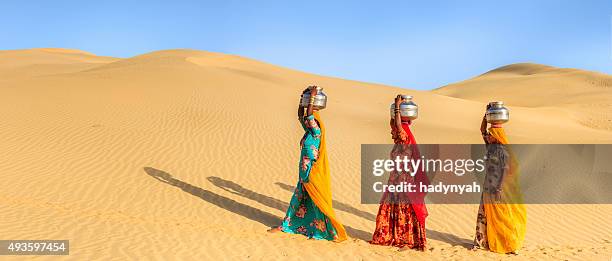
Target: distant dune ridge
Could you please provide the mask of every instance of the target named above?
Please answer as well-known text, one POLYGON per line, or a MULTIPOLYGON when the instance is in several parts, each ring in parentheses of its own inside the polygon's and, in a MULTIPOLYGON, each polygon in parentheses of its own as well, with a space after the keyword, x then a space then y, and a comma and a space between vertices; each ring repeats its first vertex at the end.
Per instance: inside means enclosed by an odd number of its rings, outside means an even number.
MULTIPOLYGON (((78 259, 193 258, 279 259, 292 257, 362 259, 401 258, 428 259, 481 259, 500 258, 497 254, 466 249, 473 237, 477 209, 475 205, 431 205, 428 223, 429 253, 410 251, 398 253, 392 248, 368 245, 378 206, 359 204, 360 144, 390 143, 388 107, 396 93, 412 94, 420 108, 420 117, 414 124, 415 136, 420 143, 482 143, 478 127, 488 100, 504 100, 511 111, 511 122, 506 125, 513 143, 612 143, 612 75, 533 64, 515 64, 501 67, 474 78, 430 91, 421 91, 310 74, 237 56, 192 50, 164 50, 124 59, 100 56, 77 50, 45 48, 39 49, 0 51, 0 167, 3 177, 0 181, 0 232, 4 239, 71 239, 71 257, 78 259), (321 85, 329 97, 328 108, 322 112, 327 130, 334 199, 338 216, 345 224, 352 239, 340 244, 308 240, 299 236, 266 233, 266 228, 280 222, 296 182, 301 130, 295 116, 300 92, 309 84, 321 85)), ((612 255, 611 205, 529 205, 527 238, 519 259, 606 259, 612 255)))
POLYGON ((538 64, 522 63, 501 67, 474 78, 434 90, 435 93, 464 99, 486 102, 493 97, 504 101, 511 105, 536 108, 554 108, 566 112, 571 120, 593 129, 612 130, 612 79, 612 75, 574 69, 559 68, 538 64))

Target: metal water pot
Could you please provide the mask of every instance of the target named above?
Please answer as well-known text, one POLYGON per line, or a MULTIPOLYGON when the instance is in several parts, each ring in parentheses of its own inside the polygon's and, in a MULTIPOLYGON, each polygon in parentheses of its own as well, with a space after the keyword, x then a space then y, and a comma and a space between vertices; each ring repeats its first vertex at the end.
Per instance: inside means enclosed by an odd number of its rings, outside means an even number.
POLYGON ((486 112, 486 119, 488 123, 495 124, 501 124, 505 123, 509 121, 509 110, 503 106, 503 101, 495 101, 489 103, 490 107, 486 112))
MULTIPOLYGON (((317 86, 317 93, 314 100, 313 109, 318 110, 320 110, 326 108, 327 96, 323 91, 323 88, 317 86)), ((310 92, 305 92, 302 96, 300 103, 303 107, 308 107, 310 98, 310 92)))
MULTIPOLYGON (((407 95, 401 95, 403 101, 400 105, 400 113, 402 121, 413 120, 417 119, 418 117, 418 106, 412 100, 413 96, 407 95)), ((395 103, 392 103, 390 107, 390 115, 392 119, 395 118, 395 103)))

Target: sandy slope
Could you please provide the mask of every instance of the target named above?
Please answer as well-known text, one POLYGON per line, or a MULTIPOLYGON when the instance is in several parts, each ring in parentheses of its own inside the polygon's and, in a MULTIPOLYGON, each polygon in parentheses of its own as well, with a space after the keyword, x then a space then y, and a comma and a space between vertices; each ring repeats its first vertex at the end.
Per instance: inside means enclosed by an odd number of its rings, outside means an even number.
POLYGON ((472 79, 442 87, 433 92, 459 98, 485 102, 491 99, 503 100, 511 105, 538 108, 553 108, 564 112, 569 116, 568 120, 574 121, 591 128, 612 131, 612 75, 574 69, 559 68, 537 64, 523 63, 505 66, 491 71, 472 79))
MULTIPOLYGON (((434 92, 416 91, 308 74, 235 56, 188 50, 159 51, 127 59, 100 57, 80 51, 49 49, 0 51, 0 126, 0 168, 3 174, 0 183, 0 232, 3 239, 71 239, 71 257, 79 260, 102 259, 239 258, 264 259, 296 257, 300 259, 325 258, 365 259, 384 258, 448 259, 499 258, 503 256, 481 251, 472 253, 465 248, 472 240, 477 205, 431 205, 428 224, 431 253, 397 252, 392 248, 368 245, 378 206, 359 204, 360 143, 389 143, 388 105, 397 92, 413 94, 420 107, 420 117, 414 129, 420 143, 481 143, 478 130, 488 86, 495 83, 517 88, 512 79, 519 78, 513 70, 464 82, 467 95, 449 87, 434 92), (339 244, 308 240, 300 236, 265 233, 266 227, 278 224, 283 216, 296 181, 299 138, 303 135, 295 118, 299 92, 308 84, 321 84, 330 98, 327 108, 322 114, 327 124, 335 207, 353 239, 339 244)), ((513 120, 508 126, 512 141, 520 143, 612 143, 612 132, 605 128, 578 120, 577 113, 593 113, 585 104, 591 99, 599 103, 609 102, 609 76, 563 70, 555 74, 546 66, 546 80, 571 75, 576 82, 566 85, 580 91, 580 79, 587 78, 602 85, 585 87, 585 98, 569 111, 563 103, 549 103, 535 95, 520 95, 537 87, 544 79, 534 77, 520 81, 519 104, 508 91, 502 98, 509 101, 513 120), (555 127, 555 133, 545 133, 540 130, 555 127)), ((612 206, 529 205, 529 227, 525 247, 520 256, 511 258, 595 259, 608 260, 612 254, 612 206)), ((559 98, 566 90, 551 91, 559 98)))

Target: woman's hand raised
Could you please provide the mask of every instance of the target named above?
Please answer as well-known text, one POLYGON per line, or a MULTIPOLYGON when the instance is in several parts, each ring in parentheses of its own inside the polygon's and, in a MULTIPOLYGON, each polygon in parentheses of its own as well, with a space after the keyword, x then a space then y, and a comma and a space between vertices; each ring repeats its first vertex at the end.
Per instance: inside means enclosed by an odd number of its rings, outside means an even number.
POLYGON ((402 103, 403 99, 401 95, 402 94, 398 94, 395 99, 395 108, 399 108, 400 104, 402 103))
POLYGON ((307 88, 311 91, 310 92, 311 97, 313 97, 318 94, 318 90, 317 86, 313 85, 314 86, 310 86, 307 88))

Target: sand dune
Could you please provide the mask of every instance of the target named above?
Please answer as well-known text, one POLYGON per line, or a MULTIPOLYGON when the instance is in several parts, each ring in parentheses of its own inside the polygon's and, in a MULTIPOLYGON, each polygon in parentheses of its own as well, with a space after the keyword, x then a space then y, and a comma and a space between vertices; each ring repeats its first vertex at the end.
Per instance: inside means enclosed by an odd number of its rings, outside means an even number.
POLYGON ((40 48, 38 49, 12 50, 8 51, 0 51, 0 82, 9 79, 40 76, 81 71, 88 68, 92 68, 106 63, 118 60, 118 58, 98 56, 84 51, 67 49, 51 48, 40 48))
POLYGON ((612 130, 612 76, 600 73, 573 69, 559 68, 536 64, 522 63, 524 64, 514 64, 498 68, 472 79, 442 87, 433 91, 436 93, 459 98, 485 102, 492 99, 505 100, 509 105, 537 108, 553 108, 567 114, 570 120, 577 122, 590 128, 606 130, 612 130))
MULTIPOLYGON (((2 178, 0 184, 0 233, 6 239, 71 239, 71 257, 78 259, 187 259, 238 258, 242 259, 313 258, 372 259, 376 258, 455 259, 488 259, 502 256, 482 251, 472 252, 466 249, 473 236, 477 205, 432 205, 428 222, 431 253, 410 251, 399 253, 392 248, 368 245, 378 206, 359 204, 360 143, 389 143, 388 106, 396 93, 412 94, 420 107, 420 118, 415 124, 415 134, 420 143, 481 143, 478 128, 485 104, 491 97, 506 100, 513 114, 508 129, 511 139, 518 143, 611 143, 610 114, 599 109, 610 101, 610 75, 532 65, 519 65, 498 69, 477 78, 432 91, 420 91, 314 75, 236 56, 191 50, 165 50, 124 59, 96 56, 85 52, 60 49, 0 51, 0 142, 2 178), (298 146, 302 133, 296 119, 297 94, 309 84, 321 85, 330 98, 327 109, 321 113, 327 125, 335 206, 352 239, 339 244, 308 240, 299 236, 266 233, 266 227, 280 223, 297 178, 298 146), (554 133, 541 131, 554 128, 554 133)), ((529 205, 528 233, 524 250, 516 259, 608 259, 612 253, 611 206, 529 205)))

